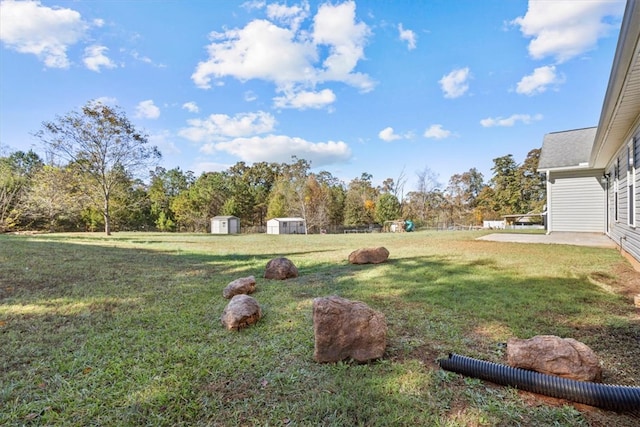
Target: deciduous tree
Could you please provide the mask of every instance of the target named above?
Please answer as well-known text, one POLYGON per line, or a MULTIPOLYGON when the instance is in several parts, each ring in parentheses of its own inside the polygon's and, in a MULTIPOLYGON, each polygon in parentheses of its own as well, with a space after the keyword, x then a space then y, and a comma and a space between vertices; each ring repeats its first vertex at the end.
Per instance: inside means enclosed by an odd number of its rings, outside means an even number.
POLYGON ((183 192, 187 191, 194 181, 193 173, 191 171, 184 173, 180 168, 176 168, 168 170, 162 167, 157 167, 151 174, 151 181, 148 193, 151 204, 151 210, 156 227, 161 231, 172 231, 175 225, 175 214, 171 209, 171 205, 175 199, 183 192))
POLYGON ((25 198, 24 216, 29 218, 35 223, 45 223, 52 232, 57 230, 60 223, 68 223, 77 222, 80 218, 84 200, 84 196, 78 193, 78 179, 72 168, 62 168, 46 165, 35 173, 29 190, 25 198))
POLYGON ((12 153, 6 157, 0 157, 0 232, 11 230, 19 224, 23 215, 21 208, 29 189, 30 184, 34 175, 42 168, 43 163, 39 156, 31 150, 28 152, 19 151, 12 153))
POLYGON ((354 226, 370 224, 374 223, 375 201, 378 195, 378 191, 373 187, 371 181, 373 177, 370 173, 362 173, 361 177, 354 179, 349 183, 345 198, 344 224, 348 226, 354 226))
POLYGON ((149 146, 147 136, 138 131, 119 108, 108 106, 98 102, 89 102, 79 111, 73 111, 63 116, 59 116, 53 121, 44 122, 40 131, 36 134, 54 158, 60 158, 69 164, 73 164, 90 178, 91 195, 100 194, 100 209, 104 219, 104 230, 107 235, 111 235, 111 197, 123 174, 133 176, 148 169, 161 155, 156 146, 149 146))
POLYGON ((388 193, 384 193, 379 197, 375 206, 375 219, 377 223, 383 225, 385 221, 398 219, 401 214, 401 208, 400 203, 395 195, 388 193))

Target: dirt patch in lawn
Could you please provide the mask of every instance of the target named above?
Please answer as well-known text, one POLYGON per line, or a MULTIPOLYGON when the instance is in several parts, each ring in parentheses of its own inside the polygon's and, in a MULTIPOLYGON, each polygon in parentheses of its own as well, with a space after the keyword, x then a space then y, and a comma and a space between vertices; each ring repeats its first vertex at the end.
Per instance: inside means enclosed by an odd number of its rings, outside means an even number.
POLYGON ((589 279, 596 284, 607 291, 625 296, 633 301, 634 296, 640 294, 640 272, 636 271, 632 266, 627 263, 620 263, 616 265, 611 273, 595 272, 590 274, 589 279))

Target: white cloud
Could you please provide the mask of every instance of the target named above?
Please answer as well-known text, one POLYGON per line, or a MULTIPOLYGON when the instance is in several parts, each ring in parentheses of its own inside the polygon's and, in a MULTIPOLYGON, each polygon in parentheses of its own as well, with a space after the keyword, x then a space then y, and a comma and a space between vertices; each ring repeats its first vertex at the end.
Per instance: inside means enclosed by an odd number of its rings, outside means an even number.
POLYGON ((180 130, 178 135, 195 142, 207 142, 218 141, 231 138, 248 136, 270 132, 274 129, 276 122, 275 118, 271 114, 260 111, 255 113, 244 113, 238 114, 232 117, 224 114, 213 114, 205 119, 192 119, 187 121, 189 126, 180 130))
POLYGON ((111 106, 117 106, 118 103, 117 98, 113 97, 104 96, 95 99, 92 101, 96 104, 101 104, 111 106))
POLYGON ((254 0, 250 1, 242 2, 241 7, 250 12, 254 10, 264 9, 266 5, 266 1, 262 0, 254 0))
POLYGON ((407 46, 409 50, 412 50, 416 48, 416 43, 417 37, 414 31, 410 30, 406 30, 404 29, 402 24, 398 24, 398 28, 400 39, 407 42, 407 46))
POLYGON ((320 6, 314 20, 313 40, 316 45, 325 45, 329 47, 330 53, 323 63, 324 69, 320 74, 320 81, 332 80, 345 82, 359 88, 363 91, 371 91, 373 83, 367 75, 359 73, 352 73, 359 60, 364 59, 364 47, 371 32, 368 26, 362 22, 356 23, 355 10, 356 6, 354 0, 336 5, 326 3, 320 6))
POLYGON ((517 93, 531 96, 537 94, 545 92, 550 85, 558 85, 564 83, 564 77, 557 75, 555 66, 545 66, 536 68, 532 74, 524 77, 518 82, 516 90, 517 93))
POLYGON ((244 94, 244 100, 247 102, 252 102, 258 99, 258 97, 255 92, 251 91, 246 91, 244 94))
POLYGON ((181 152, 177 145, 173 142, 174 136, 169 130, 163 130, 149 135, 149 141, 152 146, 157 146, 159 150, 163 155, 163 156, 180 154, 181 152))
POLYGON ((2 0, 0 4, 0 39, 8 48, 21 53, 33 54, 43 61, 46 67, 55 68, 68 68, 70 64, 67 54, 67 49, 81 40, 89 26, 75 10, 63 8, 52 8, 44 6, 38 1, 24 1, 2 0))
POLYGON ((168 67, 165 64, 161 63, 156 63, 154 60, 147 56, 140 54, 137 50, 133 50, 129 52, 130 56, 135 59, 135 60, 152 66, 158 68, 164 68, 168 67))
POLYGON ((85 65, 88 69, 96 72, 100 72, 102 67, 111 69, 112 68, 116 68, 117 66, 112 60, 108 58, 104 53, 108 51, 108 47, 97 45, 93 45, 85 48, 83 61, 85 65))
POLYGON ((383 140, 387 142, 390 142, 395 140, 402 139, 402 136, 395 133, 393 128, 391 127, 387 127, 385 128, 379 132, 378 137, 383 140))
POLYGON ((524 124, 529 124, 535 121, 542 120, 543 116, 541 114, 537 114, 533 116, 526 114, 514 114, 507 118, 498 117, 496 118, 487 118, 480 121, 480 124, 484 127, 493 127, 497 126, 504 127, 510 127, 514 126, 517 122, 521 122, 524 124))
POLYGON ((281 135, 268 135, 263 137, 259 136, 248 138, 238 138, 228 141, 206 144, 200 151, 211 154, 219 150, 235 156, 246 162, 289 162, 294 155, 310 161, 313 167, 319 167, 330 164, 349 160, 351 156, 351 150, 344 141, 333 141, 314 143, 300 138, 281 135))
POLYGON ((469 67, 457 69, 442 77, 442 78, 439 82, 444 93, 445 98, 457 98, 465 94, 469 88, 468 80, 471 78, 469 67))
POLYGON ((450 130, 446 130, 439 124, 434 124, 427 128, 424 133, 423 136, 427 138, 439 139, 443 139, 448 138, 452 134, 450 130))
POLYGON ((142 55, 138 52, 134 50, 134 51, 131 52, 131 56, 136 60, 141 62, 149 64, 153 64, 153 60, 147 56, 144 56, 142 55))
POLYGON ((560 1, 530 0, 526 15, 513 20, 512 24, 519 26, 522 33, 525 37, 532 39, 528 47, 529 55, 535 59, 541 59, 549 56, 554 57, 559 64, 594 48, 599 38, 607 36, 617 28, 618 24, 613 24, 609 18, 620 18, 624 10, 624 2, 620 1, 601 0, 579 1, 560 1))
POLYGON ((136 107, 135 117, 139 118, 152 119, 157 119, 160 115, 160 109, 154 104, 153 100, 146 100, 140 102, 136 107))
POLYGON ((295 40, 295 33, 291 30, 279 27, 266 20, 254 20, 241 29, 228 30, 223 33, 211 33, 212 42, 208 47, 209 59, 199 63, 191 78, 199 88, 211 88, 211 77, 219 78, 227 76, 234 77, 242 81, 253 79, 261 79, 274 82, 279 86, 291 81, 297 82, 313 80, 312 63, 316 58, 316 53, 311 43, 299 42, 295 40))
POLYGON ((331 104, 337 99, 334 92, 329 89, 324 89, 318 92, 304 91, 289 93, 291 92, 286 92, 284 96, 274 98, 274 105, 278 108, 293 108, 302 110, 310 108, 319 109, 331 104))
POLYGON ((290 27, 292 30, 297 31, 301 24, 309 15, 309 3, 306 1, 301 4, 289 7, 283 4, 269 4, 267 7, 267 15, 270 19, 278 21, 290 27))
POLYGON ((192 113, 197 113, 199 112, 199 108, 197 104, 194 102, 187 102, 182 105, 182 108, 192 113))
POLYGON ((210 33, 211 43, 207 46, 208 58, 198 64, 191 77, 197 87, 208 89, 212 86, 212 79, 231 77, 243 81, 259 79, 274 83, 277 92, 285 93, 285 97, 278 97, 273 101, 278 105, 293 107, 298 101, 301 108, 310 108, 305 99, 313 98, 311 105, 316 105, 318 100, 323 104, 333 92, 316 89, 318 85, 328 82, 341 82, 355 87, 364 92, 372 90, 375 84, 368 75, 355 71, 358 62, 364 58, 364 48, 370 33, 369 27, 364 23, 356 21, 354 1, 348 1, 339 5, 325 4, 321 5, 308 28, 300 28, 310 13, 307 1, 298 6, 271 5, 267 7, 267 15, 272 20, 260 19, 252 20, 245 27, 210 33), (278 26, 273 20, 284 22, 286 26, 278 26))

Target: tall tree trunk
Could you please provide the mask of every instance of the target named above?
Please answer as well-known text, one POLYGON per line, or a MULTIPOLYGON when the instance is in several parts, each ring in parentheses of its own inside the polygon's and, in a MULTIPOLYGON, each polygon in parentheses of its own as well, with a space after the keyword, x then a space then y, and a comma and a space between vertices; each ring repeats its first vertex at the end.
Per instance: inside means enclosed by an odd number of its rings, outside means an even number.
POLYGON ((108 198, 105 199, 104 210, 103 214, 104 216, 105 230, 105 234, 108 236, 112 235, 111 234, 110 214, 109 209, 109 202, 108 198))

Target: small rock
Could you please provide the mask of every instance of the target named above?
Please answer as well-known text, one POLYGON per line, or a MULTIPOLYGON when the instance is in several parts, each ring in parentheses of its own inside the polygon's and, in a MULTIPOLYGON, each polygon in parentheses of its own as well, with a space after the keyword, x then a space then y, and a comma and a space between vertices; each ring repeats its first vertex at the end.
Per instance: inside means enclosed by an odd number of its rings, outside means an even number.
POLYGON ((562 338, 551 335, 542 335, 527 339, 512 338, 507 341, 507 363, 513 367, 532 370, 542 373, 582 381, 600 381, 602 376, 602 369, 598 358, 588 346, 572 338, 562 338))
POLYGON ((386 339, 387 327, 385 317, 382 313, 372 309, 362 302, 349 300, 336 296, 313 299, 313 315, 315 342, 314 359, 318 362, 336 362, 350 358, 360 362, 365 362, 383 357, 386 346, 386 339))
POLYGON ((256 291, 256 281, 254 276, 248 276, 248 277, 236 279, 228 284, 223 291, 223 298, 229 299, 236 295, 243 294, 250 294, 256 291))
POLYGON ((389 252, 386 248, 382 247, 378 247, 374 248, 363 248, 352 251, 348 258, 349 263, 354 264, 376 264, 385 262, 389 256, 389 252))
POLYGON ((232 297, 230 301, 225 308, 221 317, 222 324, 229 330, 238 330, 257 323, 262 316, 262 312, 258 302, 252 297, 244 294, 240 294, 232 297))
POLYGON ((270 260, 267 264, 266 269, 264 274, 264 278, 268 279, 285 280, 285 279, 298 277, 298 270, 294 263, 287 258, 281 257, 270 260))

